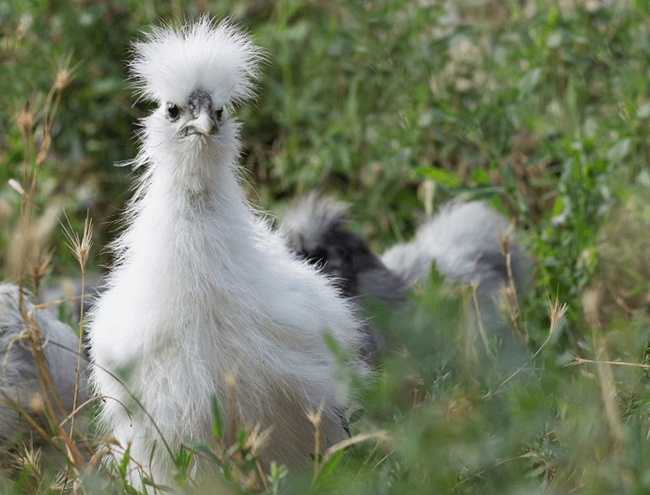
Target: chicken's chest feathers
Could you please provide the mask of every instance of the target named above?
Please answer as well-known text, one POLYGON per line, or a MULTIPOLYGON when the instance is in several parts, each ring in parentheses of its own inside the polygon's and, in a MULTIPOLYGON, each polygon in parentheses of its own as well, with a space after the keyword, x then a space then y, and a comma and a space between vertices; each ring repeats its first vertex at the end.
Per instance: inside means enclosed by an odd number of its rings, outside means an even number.
MULTIPOLYGON (((113 283, 123 294, 125 289, 131 294, 122 297, 131 309, 125 312, 125 321, 130 321, 133 313, 141 313, 140 332, 143 338, 153 343, 162 339, 177 341, 180 349, 196 346, 198 351, 213 346, 222 347, 237 327, 251 328, 245 321, 255 315, 255 305, 250 301, 256 297, 255 289, 244 285, 249 279, 256 260, 249 246, 250 236, 233 230, 244 230, 229 223, 223 218, 228 213, 213 207, 198 209, 180 210, 170 205, 169 209, 144 207, 123 239, 126 245, 123 263, 113 276, 113 283)), ((133 332, 133 328, 126 328, 126 332, 133 332)))

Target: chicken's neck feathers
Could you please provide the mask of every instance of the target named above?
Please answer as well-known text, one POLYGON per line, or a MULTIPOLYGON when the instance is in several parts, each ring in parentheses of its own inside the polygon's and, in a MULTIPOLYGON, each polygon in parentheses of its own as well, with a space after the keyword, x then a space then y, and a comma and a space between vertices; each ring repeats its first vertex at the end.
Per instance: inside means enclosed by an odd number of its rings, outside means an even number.
POLYGON ((210 288, 217 282, 226 290, 241 286, 241 279, 250 269, 257 270, 256 247, 260 232, 260 227, 249 206, 239 182, 235 154, 226 155, 205 154, 201 161, 189 163, 181 158, 174 161, 169 158, 150 160, 134 199, 129 208, 130 215, 128 227, 113 246, 122 269, 137 272, 139 277, 149 276, 155 279, 162 279, 165 284, 185 284, 169 290, 191 290, 209 282, 210 288))

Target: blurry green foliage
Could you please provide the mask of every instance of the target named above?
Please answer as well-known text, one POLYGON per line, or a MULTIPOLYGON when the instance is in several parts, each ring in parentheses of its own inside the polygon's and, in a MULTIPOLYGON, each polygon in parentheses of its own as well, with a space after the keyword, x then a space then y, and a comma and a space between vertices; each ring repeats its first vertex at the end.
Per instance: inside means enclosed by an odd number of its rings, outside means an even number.
MULTIPOLYGON (((353 203, 353 225, 378 251, 411 234, 427 211, 450 199, 482 198, 513 219, 536 265, 531 289, 523 304, 522 322, 528 333, 530 354, 541 348, 549 333, 548 300, 557 298, 569 308, 565 322, 534 359, 510 378, 496 363, 472 364, 458 338, 458 319, 463 302, 436 283, 413 298, 417 311, 385 318, 398 351, 377 370, 377 380, 361 392, 367 411, 352 425, 354 431, 389 430, 391 441, 361 443, 329 464, 315 484, 310 473, 275 471, 268 489, 288 493, 568 493, 647 493, 650 483, 648 377, 637 367, 583 365, 566 369, 575 353, 587 358, 646 363, 648 292, 647 206, 650 103, 650 3, 640 0, 509 0, 409 1, 399 0, 328 2, 311 0, 191 2, 11 0, 0 4, 0 162, 0 279, 6 276, 21 197, 6 182, 22 179, 25 161, 32 167, 43 136, 43 106, 64 60, 69 57, 74 76, 65 88, 52 130, 52 144, 40 174, 37 218, 52 209, 54 221, 45 222, 44 247, 54 250, 54 275, 76 273, 77 268, 56 223, 63 207, 79 230, 87 209, 95 221, 97 247, 90 265, 95 269, 108 261, 100 251, 119 229, 114 222, 128 196, 133 171, 112 166, 136 154, 134 130, 149 107, 135 99, 125 80, 130 41, 149 25, 210 12, 217 17, 234 16, 268 53, 256 104, 238 110, 245 125, 243 163, 253 202, 280 215, 288 201, 317 187, 353 203), (35 116, 26 142, 14 115, 23 104, 35 116), (422 400, 415 407, 406 391, 412 388, 422 400), (585 293, 596 299, 595 309, 586 304, 585 293)), ((88 488, 103 491, 102 481, 89 477, 88 488)), ((0 487, 19 492, 22 485, 8 483, 0 487)))

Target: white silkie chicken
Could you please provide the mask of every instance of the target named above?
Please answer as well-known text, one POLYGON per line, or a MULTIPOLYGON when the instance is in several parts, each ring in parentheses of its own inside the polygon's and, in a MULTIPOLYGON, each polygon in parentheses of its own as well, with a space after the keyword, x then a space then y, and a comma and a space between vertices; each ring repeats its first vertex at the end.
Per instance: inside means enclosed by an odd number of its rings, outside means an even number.
MULTIPOLYGON (((49 310, 36 308, 24 295, 25 317, 21 311, 19 287, 9 284, 0 284, 0 448, 11 448, 16 440, 39 444, 46 440, 35 432, 22 413, 29 415, 49 434, 50 429, 45 416, 48 411, 43 384, 41 380, 28 334, 26 317, 32 330, 41 334, 37 344, 42 348, 43 367, 41 372, 49 374, 54 391, 45 384, 56 417, 51 419, 58 421, 72 413, 77 377, 79 340, 71 328, 57 319, 49 310), (60 401, 61 410, 54 392, 60 401)), ((86 375, 86 361, 81 358, 77 405, 83 404, 87 400, 86 375)))
POLYGON ((210 441, 212 433, 211 398, 217 397, 225 418, 232 418, 237 426, 270 428, 270 438, 261 456, 264 461, 274 460, 292 465, 307 463, 314 448, 314 429, 305 413, 322 407, 321 438, 324 444, 339 441, 346 437, 339 414, 345 403, 343 389, 335 378, 336 362, 326 347, 325 334, 329 334, 344 348, 356 348, 359 334, 354 310, 333 285, 310 265, 295 258, 279 235, 249 207, 239 180, 240 126, 229 110, 253 96, 253 84, 262 55, 250 38, 227 21, 217 24, 205 17, 180 29, 155 28, 145 41, 135 43, 131 70, 143 97, 158 103, 158 108, 142 122, 142 146, 133 166, 146 168, 127 213, 128 226, 113 245, 117 260, 91 315, 89 332, 93 382, 97 393, 105 397, 99 420, 124 448, 130 448, 132 482, 142 473, 163 484, 171 481, 172 459, 180 444, 210 441), (228 374, 235 378, 234 408, 230 408, 228 374), (139 462, 144 472, 132 469, 139 462))

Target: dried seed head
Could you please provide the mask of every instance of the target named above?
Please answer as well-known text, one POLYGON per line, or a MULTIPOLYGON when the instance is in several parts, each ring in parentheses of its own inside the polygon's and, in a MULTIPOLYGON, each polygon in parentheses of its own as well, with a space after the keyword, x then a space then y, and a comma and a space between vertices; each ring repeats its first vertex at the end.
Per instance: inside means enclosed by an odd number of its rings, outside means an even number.
POLYGON ((45 409, 45 405, 42 397, 39 393, 35 393, 29 398, 28 409, 33 412, 41 414, 45 409))
POLYGON ((35 294, 38 294, 41 282, 50 271, 51 269, 51 264, 53 253, 51 252, 44 254, 42 252, 37 255, 36 260, 31 263, 29 267, 29 273, 32 284, 32 288, 35 294))
POLYGON ((6 253, 8 278, 17 279, 23 275, 36 257, 36 253, 42 252, 45 245, 48 241, 50 235, 53 229, 57 224, 60 211, 60 206, 53 201, 36 221, 29 222, 25 220, 21 221, 12 234, 11 242, 9 245, 6 253))
POLYGON ((511 224, 503 233, 499 238, 499 242, 502 254, 507 259, 510 252, 510 243, 514 227, 511 224))
POLYGON ((62 91, 66 87, 69 82, 71 78, 71 73, 66 66, 58 69, 54 85, 56 91, 62 91))
POLYGON ((305 413, 308 419, 313 425, 315 430, 318 430, 320 427, 324 405, 324 400, 320 404, 317 410, 309 406, 306 408, 305 413))
POLYGON ((58 492, 62 493, 69 492, 76 493, 76 491, 72 489, 74 485, 77 481, 74 476, 70 476, 66 471, 61 471, 51 480, 49 487, 53 492, 58 492))
POLYGON ((16 111, 14 117, 17 125, 24 139, 28 137, 31 132, 34 122, 35 117, 33 112, 29 106, 29 104, 23 103, 16 111))
POLYGON ((68 242, 68 246, 77 260, 83 273, 87 263, 90 249, 92 245, 92 239, 93 229, 92 222, 89 216, 87 216, 84 222, 84 228, 82 237, 80 238, 77 232, 74 232, 66 213, 65 218, 66 218, 67 226, 62 224, 64 234, 68 242))
POLYGON ((560 303, 558 298, 556 297, 555 301, 549 301, 550 332, 552 335, 556 330, 564 319, 568 310, 568 306, 567 303, 560 303))
POLYGON ((11 465, 19 471, 28 471, 33 474, 36 478, 40 477, 42 462, 42 450, 40 447, 35 449, 33 445, 23 444, 23 448, 19 450, 15 450, 9 454, 11 461, 11 465))
POLYGON ((272 427, 262 430, 261 430, 259 425, 255 425, 253 428, 248 431, 248 435, 245 443, 244 448, 249 450, 253 455, 257 455, 268 442, 273 429, 272 427))
POLYGON ((65 57, 61 59, 58 63, 57 71, 55 79, 54 86, 55 91, 60 92, 70 83, 74 76, 74 72, 76 67, 70 67, 70 63, 72 58, 72 53, 68 53, 65 57))

